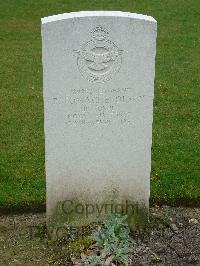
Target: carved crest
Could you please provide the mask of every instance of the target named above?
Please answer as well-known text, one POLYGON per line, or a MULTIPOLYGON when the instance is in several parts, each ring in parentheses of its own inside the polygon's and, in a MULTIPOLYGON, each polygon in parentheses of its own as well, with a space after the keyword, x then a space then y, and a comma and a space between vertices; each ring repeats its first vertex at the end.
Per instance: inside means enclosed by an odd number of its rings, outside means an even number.
POLYGON ((77 57, 77 65, 79 70, 83 77, 85 77, 88 81, 93 82, 99 82, 103 83, 111 79, 114 74, 118 72, 121 66, 122 60, 122 52, 124 51, 118 49, 117 45, 109 39, 109 34, 107 30, 101 26, 97 26, 97 27, 93 29, 91 33, 92 39, 82 45, 80 50, 76 50, 75 53, 77 57))

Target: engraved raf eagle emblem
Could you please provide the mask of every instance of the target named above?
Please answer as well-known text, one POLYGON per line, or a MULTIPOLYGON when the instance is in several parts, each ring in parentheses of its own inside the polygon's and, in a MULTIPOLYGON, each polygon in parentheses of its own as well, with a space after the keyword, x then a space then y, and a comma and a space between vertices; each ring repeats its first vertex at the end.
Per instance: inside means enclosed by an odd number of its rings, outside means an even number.
POLYGON ((103 53, 104 54, 99 54, 92 51, 88 51, 88 52, 83 51, 82 54, 80 54, 88 63, 88 68, 92 69, 90 70, 94 70, 98 71, 107 69, 109 66, 109 65, 105 63, 107 63, 111 61, 115 61, 117 59, 118 55, 119 54, 112 51, 103 53))
POLYGON ((115 73, 119 71, 121 65, 122 57, 121 59, 122 54, 122 50, 119 50, 116 44, 110 40, 109 41, 108 31, 101 26, 97 26, 92 32, 92 39, 82 45, 80 50, 76 50, 74 51, 77 57, 77 65, 79 70, 83 77, 92 82, 104 82, 110 80, 115 73))

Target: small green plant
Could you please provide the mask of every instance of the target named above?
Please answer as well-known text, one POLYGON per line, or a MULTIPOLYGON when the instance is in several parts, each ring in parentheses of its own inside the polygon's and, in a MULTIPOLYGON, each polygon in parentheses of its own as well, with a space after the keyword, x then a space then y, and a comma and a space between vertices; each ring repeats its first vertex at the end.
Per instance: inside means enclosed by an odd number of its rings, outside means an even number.
POLYGON ((94 232, 91 238, 95 243, 97 250, 93 254, 93 255, 87 258, 84 264, 86 266, 110 265, 114 262, 120 263, 124 265, 128 265, 128 253, 130 252, 133 245, 133 241, 129 234, 130 232, 126 221, 128 216, 121 216, 117 214, 112 214, 107 217, 105 222, 102 226, 99 231, 94 232))
POLYGON ((101 257, 96 254, 93 255, 89 257, 87 257, 89 258, 85 261, 84 266, 100 266, 102 265, 102 261, 101 257))

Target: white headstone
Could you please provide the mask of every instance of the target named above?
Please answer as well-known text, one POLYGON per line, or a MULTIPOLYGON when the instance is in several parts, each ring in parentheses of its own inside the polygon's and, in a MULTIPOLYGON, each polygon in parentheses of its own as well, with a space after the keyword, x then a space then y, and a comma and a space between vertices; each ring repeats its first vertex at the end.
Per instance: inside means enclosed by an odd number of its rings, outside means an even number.
POLYGON ((46 180, 47 186, 47 215, 49 220, 59 224, 68 222, 73 225, 80 225, 101 219, 110 212, 117 212, 128 213, 130 226, 143 225, 148 219, 148 212, 150 188, 151 154, 153 107, 155 58, 156 48, 156 21, 151 17, 132 13, 100 11, 86 12, 69 13, 48 17, 42 19, 42 46, 43 66, 45 133, 46 180))

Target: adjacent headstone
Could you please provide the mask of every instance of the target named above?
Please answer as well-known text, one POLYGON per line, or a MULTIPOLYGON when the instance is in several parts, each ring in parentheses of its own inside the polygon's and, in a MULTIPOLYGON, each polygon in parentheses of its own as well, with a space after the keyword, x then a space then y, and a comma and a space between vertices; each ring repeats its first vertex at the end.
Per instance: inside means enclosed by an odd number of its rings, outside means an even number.
POLYGON ((119 212, 123 214, 128 214, 130 227, 143 226, 148 220, 148 212, 150 188, 151 154, 153 107, 155 55, 156 51, 156 21, 151 17, 132 13, 100 11, 86 12, 69 13, 42 18, 42 44, 43 66, 45 134, 46 177, 47 189, 47 215, 49 224, 56 225, 66 223, 73 225, 83 225, 93 221, 102 220, 109 212, 119 212))

